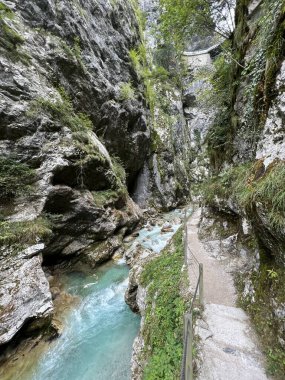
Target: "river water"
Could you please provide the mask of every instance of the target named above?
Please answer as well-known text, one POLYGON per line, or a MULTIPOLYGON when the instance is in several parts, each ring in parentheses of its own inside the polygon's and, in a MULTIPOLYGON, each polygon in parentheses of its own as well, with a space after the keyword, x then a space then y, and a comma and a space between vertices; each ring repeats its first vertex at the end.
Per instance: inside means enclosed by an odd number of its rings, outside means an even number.
POLYGON ((27 378, 31 380, 77 380, 130 379, 130 364, 133 341, 139 329, 140 319, 138 315, 134 314, 124 302, 124 296, 128 283, 128 269, 126 265, 118 262, 102 266, 94 274, 88 275, 82 272, 71 272, 64 275, 63 280, 65 291, 80 298, 80 302, 69 313, 65 318, 63 332, 59 339, 52 343, 49 349, 43 356, 27 378))
MULTIPOLYGON (((77 301, 73 307, 64 315, 62 336, 50 343, 48 347, 40 356, 35 358, 35 363, 29 366, 28 371, 21 372, 20 377, 15 374, 8 379, 19 380, 129 380, 131 376, 131 357, 133 341, 138 333, 140 322, 140 317, 132 312, 124 302, 124 294, 128 285, 128 274, 129 270, 123 259, 112 261, 98 268, 95 273, 87 273, 79 270, 66 272, 61 275, 61 281, 63 285, 64 291, 76 297, 77 301)), ((150 248, 156 253, 161 251, 181 224, 183 212, 178 209, 163 216, 163 220, 171 222, 173 230, 167 233, 161 234, 161 226, 148 226, 140 230, 139 235, 132 244, 130 249, 134 249, 137 244, 150 248)))

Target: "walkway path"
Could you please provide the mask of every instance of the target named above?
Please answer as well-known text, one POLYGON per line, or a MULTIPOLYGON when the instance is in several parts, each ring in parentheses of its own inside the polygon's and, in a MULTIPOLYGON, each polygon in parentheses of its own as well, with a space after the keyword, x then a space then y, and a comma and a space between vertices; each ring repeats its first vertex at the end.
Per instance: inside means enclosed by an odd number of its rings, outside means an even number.
POLYGON ((235 306, 236 300, 236 295, 232 275, 227 272, 226 268, 222 262, 218 261, 207 253, 198 237, 198 225, 200 218, 200 210, 196 210, 190 218, 188 224, 188 260, 190 283, 192 278, 195 278, 194 273, 194 264, 191 258, 190 250, 194 253, 198 261, 204 264, 204 288, 205 310, 202 318, 198 323, 197 329, 202 343, 202 352, 203 360, 202 367, 198 376, 198 380, 267 380, 263 364, 263 357, 257 345, 256 337, 251 327, 249 319, 245 312, 241 309, 235 306))

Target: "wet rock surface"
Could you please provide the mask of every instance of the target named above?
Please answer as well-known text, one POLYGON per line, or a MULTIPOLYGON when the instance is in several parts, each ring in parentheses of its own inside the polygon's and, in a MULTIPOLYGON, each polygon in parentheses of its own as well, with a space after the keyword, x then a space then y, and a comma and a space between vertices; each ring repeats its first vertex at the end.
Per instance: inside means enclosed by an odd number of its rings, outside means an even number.
POLYGON ((51 320, 53 312, 52 296, 49 288, 49 284, 42 269, 42 258, 39 253, 42 249, 42 243, 18 254, 17 260, 13 259, 1 258, 0 263, 1 268, 0 283, 1 290, 0 295, 0 344, 4 344, 10 341, 23 326, 29 322, 29 330, 38 329, 48 324, 51 320))

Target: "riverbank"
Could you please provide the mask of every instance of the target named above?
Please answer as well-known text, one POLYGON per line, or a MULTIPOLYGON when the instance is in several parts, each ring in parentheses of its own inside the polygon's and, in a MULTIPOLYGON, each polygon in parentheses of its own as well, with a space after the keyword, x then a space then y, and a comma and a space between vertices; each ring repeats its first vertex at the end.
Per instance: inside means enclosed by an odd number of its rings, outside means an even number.
POLYGON ((183 317, 189 302, 187 273, 184 264, 184 254, 182 240, 182 231, 181 226, 184 219, 184 211, 180 210, 174 219, 174 224, 169 221, 173 236, 165 239, 164 235, 167 230, 166 226, 151 230, 152 238, 156 237, 158 243, 164 242, 164 248, 156 252, 156 245, 150 245, 145 240, 145 244, 135 255, 130 257, 129 261, 132 268, 130 274, 130 283, 126 297, 132 308, 139 311, 142 317, 139 335, 135 340, 132 361, 132 380, 155 379, 171 380, 180 376, 183 345, 183 317))

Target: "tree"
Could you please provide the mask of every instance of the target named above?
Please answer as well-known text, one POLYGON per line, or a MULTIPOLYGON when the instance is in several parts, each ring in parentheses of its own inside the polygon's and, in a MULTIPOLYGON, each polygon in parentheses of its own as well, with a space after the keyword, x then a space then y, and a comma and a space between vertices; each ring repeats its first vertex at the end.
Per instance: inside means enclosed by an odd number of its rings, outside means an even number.
POLYGON ((217 35, 221 38, 226 39, 230 36, 234 29, 234 16, 235 0, 160 0, 160 8, 161 12, 159 30, 162 39, 166 42, 170 42, 175 45, 178 50, 183 49, 183 46, 187 40, 196 35, 202 36, 217 35))

